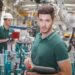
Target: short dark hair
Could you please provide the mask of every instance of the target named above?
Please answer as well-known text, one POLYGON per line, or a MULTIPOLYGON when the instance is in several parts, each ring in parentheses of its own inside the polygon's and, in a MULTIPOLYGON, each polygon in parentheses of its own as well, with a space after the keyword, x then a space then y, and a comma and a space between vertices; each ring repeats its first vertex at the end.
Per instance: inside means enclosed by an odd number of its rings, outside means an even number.
POLYGON ((37 13, 37 16, 39 16, 39 14, 49 14, 53 20, 55 15, 55 14, 53 6, 49 5, 42 5, 44 6, 40 6, 37 13))
POLYGON ((3 19, 6 20, 7 20, 7 18, 3 19))

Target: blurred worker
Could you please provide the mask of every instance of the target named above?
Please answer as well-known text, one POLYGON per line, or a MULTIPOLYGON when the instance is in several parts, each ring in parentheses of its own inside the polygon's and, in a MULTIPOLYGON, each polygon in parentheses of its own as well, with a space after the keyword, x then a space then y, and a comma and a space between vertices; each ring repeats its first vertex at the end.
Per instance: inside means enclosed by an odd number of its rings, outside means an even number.
MULTIPOLYGON (((28 65, 31 65, 31 69, 35 68, 34 67, 34 65, 40 66, 51 67, 55 68, 58 72, 59 69, 59 72, 55 74, 46 74, 49 75, 72 75, 71 69, 71 65, 69 59, 67 51, 67 47, 65 45, 63 41, 57 33, 52 30, 52 26, 54 22, 54 8, 52 6, 48 5, 43 5, 45 6, 41 6, 38 11, 38 20, 40 31, 40 33, 36 35, 32 48, 31 53, 31 58, 29 58, 25 59, 25 62, 24 62, 27 68, 28 68, 28 65)), ((45 74, 40 74, 36 72, 29 72, 29 71, 25 73, 28 75, 47 75, 45 74)))
POLYGON ((4 25, 0 27, 0 53, 2 53, 2 50, 7 50, 7 42, 9 39, 10 35, 13 31, 10 29, 9 28, 11 24, 11 22, 13 18, 13 16, 9 13, 5 13, 4 18, 3 16, 4 21, 4 25))

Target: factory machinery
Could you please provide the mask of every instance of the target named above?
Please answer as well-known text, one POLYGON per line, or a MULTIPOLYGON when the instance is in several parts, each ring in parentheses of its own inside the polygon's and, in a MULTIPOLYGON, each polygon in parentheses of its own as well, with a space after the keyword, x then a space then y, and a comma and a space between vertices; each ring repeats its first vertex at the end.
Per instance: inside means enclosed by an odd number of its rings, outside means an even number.
MULTIPOLYGON (((28 40, 31 38, 27 37, 26 39, 19 41, 21 40, 17 41, 16 48, 13 48, 16 50, 13 50, 12 45, 12 41, 10 40, 9 39, 8 44, 10 41, 11 45, 10 43, 11 47, 10 50, 3 50, 5 51, 1 54, 0 55, 0 75, 24 75, 24 72, 26 68, 25 69, 24 59, 28 57, 30 57, 31 52, 30 51, 32 43, 32 41, 28 40)), ((56 7, 57 11, 57 13, 59 16, 62 22, 65 23, 66 27, 71 28, 72 28, 72 34, 69 39, 70 40, 69 43, 68 51, 70 56, 72 56, 72 63, 71 61, 72 65, 72 74, 75 75, 75 36, 74 38, 75 30, 75 17, 68 13, 64 5, 64 0, 55 0, 56 2, 56 4, 52 4, 56 7)), ((10 26, 13 28, 18 28, 19 29, 20 28, 24 30, 26 30, 26 26, 24 29, 24 27, 10 26)), ((43 2, 41 1, 43 1, 44 4, 46 0, 36 0, 37 1, 43 2)))
POLYGON ((15 50, 17 51, 10 51, 6 50, 1 54, 0 55, 1 59, 0 57, 0 75, 13 75, 11 74, 16 75, 23 75, 25 70, 24 59, 29 56, 30 56, 30 51, 27 50, 29 50, 28 45, 31 43, 27 42, 18 42, 18 45, 20 45, 16 47, 19 48, 15 50))
MULTIPOLYGON (((16 41, 16 43, 14 47, 13 40, 12 39, 13 37, 14 40, 19 38, 19 32, 13 32, 12 34, 12 38, 11 37, 10 38, 7 42, 8 44, 8 50, 3 50, 3 53, 0 54, 0 75, 24 75, 24 72, 26 68, 25 69, 24 59, 30 56, 31 52, 30 54, 30 51, 32 43, 30 38, 26 36, 28 38, 25 39, 16 41)), ((17 27, 17 29, 23 29, 21 27, 17 27)), ((27 29, 26 27, 25 29, 27 29)))
POLYGON ((17 75, 23 75, 25 69, 24 60, 28 55, 29 57, 30 52, 29 51, 27 52, 28 47, 26 45, 29 43, 24 43, 20 43, 18 44, 22 44, 22 45, 22 47, 20 46, 21 48, 17 51, 13 52, 15 51, 9 51, 7 50, 3 52, 5 53, 1 54, 0 53, 1 58, 0 59, 0 75, 12 75, 10 74, 17 75), (22 50, 23 48, 22 49, 23 46, 23 45, 24 44, 24 46, 24 50, 25 50, 25 45, 26 47, 26 53, 25 51, 22 50))

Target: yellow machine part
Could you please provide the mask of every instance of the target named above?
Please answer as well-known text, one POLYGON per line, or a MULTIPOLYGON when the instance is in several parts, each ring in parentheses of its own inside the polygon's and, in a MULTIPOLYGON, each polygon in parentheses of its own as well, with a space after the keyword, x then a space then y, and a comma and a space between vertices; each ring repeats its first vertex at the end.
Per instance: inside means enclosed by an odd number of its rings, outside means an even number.
MULTIPOLYGON (((66 33, 64 33, 64 37, 68 37, 72 36, 72 34, 66 33)), ((75 33, 74 36, 75 38, 75 33)))

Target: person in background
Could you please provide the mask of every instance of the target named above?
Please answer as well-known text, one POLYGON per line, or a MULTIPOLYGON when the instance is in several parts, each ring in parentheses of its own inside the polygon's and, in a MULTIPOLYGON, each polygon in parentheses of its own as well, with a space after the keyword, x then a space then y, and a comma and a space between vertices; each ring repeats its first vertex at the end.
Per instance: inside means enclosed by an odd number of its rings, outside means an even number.
POLYGON ((9 28, 11 24, 13 17, 10 13, 5 13, 4 18, 3 16, 4 21, 4 25, 0 27, 0 53, 4 52, 3 51, 3 50, 7 50, 7 41, 8 41, 11 34, 12 34, 13 30, 9 28))
POLYGON ((54 18, 55 14, 54 9, 51 5, 43 5, 45 6, 40 6, 38 10, 38 24, 40 29, 40 33, 37 34, 35 38, 34 42, 32 46, 31 55, 31 59, 30 57, 26 58, 24 62, 26 67, 28 68, 29 65, 31 65, 31 69, 35 68, 34 67, 34 65, 47 67, 51 67, 55 68, 58 72, 59 73, 51 74, 42 74, 35 72, 28 71, 24 73, 26 73, 26 75, 72 75, 72 71, 71 66, 68 55, 68 49, 65 44, 63 40, 60 38, 59 34, 54 31, 53 31, 52 27, 54 22, 54 18))

